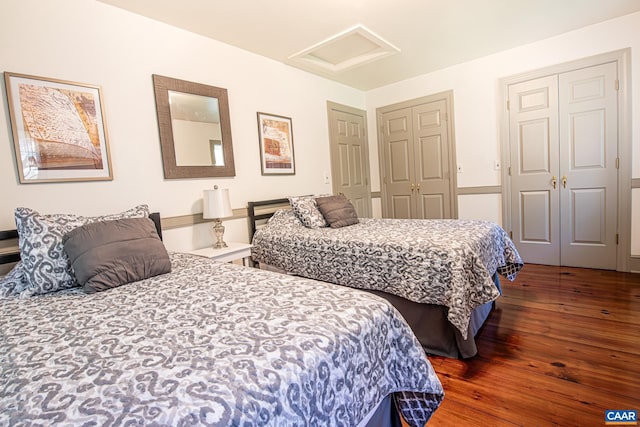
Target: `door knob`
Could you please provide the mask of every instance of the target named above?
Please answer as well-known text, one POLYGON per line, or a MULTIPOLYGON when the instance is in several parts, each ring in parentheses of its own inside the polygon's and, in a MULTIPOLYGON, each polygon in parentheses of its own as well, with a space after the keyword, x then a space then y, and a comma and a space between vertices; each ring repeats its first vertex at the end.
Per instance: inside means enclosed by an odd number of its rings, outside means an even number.
POLYGON ((417 191, 420 191, 420 183, 418 183, 417 186, 417 191))
POLYGON ((411 190, 413 193, 415 185, 412 183, 411 186, 411 190))
POLYGON ((555 175, 552 177, 552 181, 553 189, 556 189, 557 183, 557 179, 555 175))
POLYGON ((563 188, 566 188, 567 179, 566 176, 563 176, 562 178, 563 188))

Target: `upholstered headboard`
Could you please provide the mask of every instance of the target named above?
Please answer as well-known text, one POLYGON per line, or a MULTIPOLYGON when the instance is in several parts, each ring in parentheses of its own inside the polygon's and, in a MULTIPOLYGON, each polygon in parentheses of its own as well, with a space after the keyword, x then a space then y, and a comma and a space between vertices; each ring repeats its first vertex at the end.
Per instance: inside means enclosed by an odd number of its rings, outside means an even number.
MULTIPOLYGON (((18 234, 17 230, 8 230, 4 231, 0 231, 0 265, 3 264, 13 263, 20 260, 20 255, 18 245, 18 234)), ((149 214, 149 217, 154 223, 160 239, 162 239, 162 234, 160 214, 157 212, 149 214)))
POLYGON ((250 228, 249 233, 249 241, 252 241, 254 235, 258 227, 266 222, 277 210, 289 208, 290 206, 288 198, 282 198, 280 199, 275 199, 260 201, 248 202, 248 206, 249 224, 250 228))

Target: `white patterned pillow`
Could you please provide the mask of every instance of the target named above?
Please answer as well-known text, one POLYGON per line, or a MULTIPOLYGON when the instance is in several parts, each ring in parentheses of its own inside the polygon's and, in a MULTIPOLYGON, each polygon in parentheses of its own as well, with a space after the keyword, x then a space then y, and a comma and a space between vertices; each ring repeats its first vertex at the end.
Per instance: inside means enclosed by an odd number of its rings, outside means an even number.
POLYGON ((27 285, 26 279, 23 268, 22 263, 18 262, 6 275, 0 278, 0 298, 13 297, 21 294, 26 289, 27 285))
POLYGON ((289 197, 289 200, 292 210, 304 225, 309 228, 317 228, 328 227, 328 224, 317 206, 316 197, 325 197, 330 195, 320 195, 316 196, 309 196, 289 197))
POLYGON ((86 217, 69 214, 52 214, 44 215, 28 208, 16 208, 15 213, 16 226, 19 236, 19 246, 21 258, 21 263, 27 286, 26 293, 32 295, 43 294, 77 286, 79 286, 72 272, 68 258, 63 248, 62 237, 71 230, 92 222, 114 220, 126 218, 149 217, 149 209, 147 205, 140 205, 136 207, 121 213, 94 217, 86 217))

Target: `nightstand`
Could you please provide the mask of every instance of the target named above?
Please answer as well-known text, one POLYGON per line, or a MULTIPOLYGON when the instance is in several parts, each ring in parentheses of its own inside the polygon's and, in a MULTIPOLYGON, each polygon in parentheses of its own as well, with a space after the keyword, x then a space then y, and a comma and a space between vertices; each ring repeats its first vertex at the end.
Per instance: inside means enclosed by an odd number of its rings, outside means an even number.
POLYGON ((227 242, 228 247, 224 248, 219 248, 208 247, 191 251, 188 253, 207 257, 219 262, 232 262, 236 260, 242 260, 244 266, 251 266, 251 249, 252 245, 247 243, 227 242))

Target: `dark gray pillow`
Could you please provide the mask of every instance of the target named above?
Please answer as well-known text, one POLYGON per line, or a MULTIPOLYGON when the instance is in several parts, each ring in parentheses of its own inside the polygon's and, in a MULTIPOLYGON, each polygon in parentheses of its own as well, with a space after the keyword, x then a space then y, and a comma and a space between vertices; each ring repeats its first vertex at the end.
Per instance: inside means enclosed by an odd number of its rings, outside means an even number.
POLYGON ((158 235, 153 221, 148 218, 130 218, 117 220, 96 222, 79 227, 65 234, 62 241, 77 281, 89 293, 98 292, 143 279, 170 272, 172 267, 168 254, 158 235))
POLYGON ((324 218, 331 228, 338 228, 356 224, 359 223, 358 217, 354 207, 344 195, 337 196, 321 197, 316 198, 317 205, 324 218))

